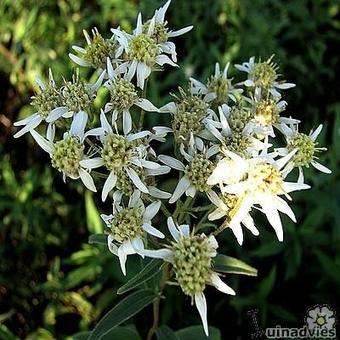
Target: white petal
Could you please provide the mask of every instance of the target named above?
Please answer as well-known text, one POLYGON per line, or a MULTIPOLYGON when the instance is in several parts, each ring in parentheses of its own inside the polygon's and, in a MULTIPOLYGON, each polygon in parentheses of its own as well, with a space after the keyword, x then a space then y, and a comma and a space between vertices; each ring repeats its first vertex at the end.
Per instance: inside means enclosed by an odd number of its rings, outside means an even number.
POLYGON ((282 199, 283 198, 277 197, 275 201, 277 209, 281 212, 285 214, 290 217, 291 220, 296 223, 296 218, 294 213, 287 203, 287 202, 282 199))
POLYGON ((311 138, 314 143, 320 133, 323 127, 323 126, 321 123, 316 130, 310 135, 310 139, 311 138))
POLYGON ((189 179, 184 176, 183 176, 178 183, 173 193, 171 199, 170 197, 169 203, 173 203, 179 199, 190 186, 191 183, 190 183, 189 179))
POLYGON ((171 194, 167 192, 161 190, 155 187, 151 186, 148 187, 149 193, 150 195, 156 198, 163 199, 169 199, 171 196, 171 194))
POLYGON ((129 199, 128 206, 129 208, 142 207, 143 209, 143 211, 145 211, 144 206, 140 198, 141 194, 139 190, 134 190, 133 194, 131 195, 129 199))
POLYGON ((152 161, 148 161, 143 159, 140 159, 140 162, 143 167, 148 169, 152 169, 154 170, 159 168, 160 166, 161 168, 160 164, 157 163, 152 161))
POLYGON ((249 214, 245 216, 242 221, 244 225, 245 225, 247 229, 251 231, 253 235, 258 236, 259 234, 259 232, 255 225, 253 220, 251 216, 249 214))
POLYGON ((82 140, 84 135, 84 131, 87 123, 88 117, 87 113, 83 111, 79 111, 74 117, 71 125, 70 130, 71 135, 76 136, 77 136, 82 140))
POLYGON ((111 171, 103 186, 101 198, 103 202, 106 200, 107 196, 111 190, 115 187, 117 180, 117 176, 113 173, 115 172, 111 171))
POLYGON ((50 123, 47 128, 46 137, 48 141, 53 142, 55 135, 55 124, 50 123))
POLYGON ((104 112, 102 111, 100 115, 100 120, 102 128, 108 133, 112 133, 113 131, 111 125, 110 125, 104 112))
POLYGON ((151 72, 151 68, 145 64, 140 62, 139 62, 137 66, 137 86, 141 88, 143 91, 144 87, 144 83, 145 81, 149 76, 151 72))
POLYGON ((315 161, 312 161, 311 163, 313 167, 322 172, 328 174, 332 173, 332 171, 326 167, 319 163, 315 161))
POLYGON ((151 225, 147 223, 143 223, 142 228, 149 234, 155 236, 159 238, 164 238, 165 236, 164 234, 157 229, 152 226, 151 225))
POLYGON ((105 164, 102 158, 100 157, 96 157, 94 158, 88 159, 84 159, 79 162, 81 166, 87 169, 92 169, 97 168, 105 164))
POLYGON ((293 191, 309 189, 310 187, 309 185, 302 183, 288 182, 284 182, 282 186, 283 190, 287 193, 293 192, 293 191))
POLYGON ((139 13, 137 19, 137 24, 135 32, 137 36, 138 35, 142 33, 143 26, 142 28, 143 25, 142 22, 142 17, 141 13, 139 13))
POLYGON ((235 295, 236 295, 235 291, 221 280, 219 276, 215 273, 214 273, 212 274, 211 275, 211 281, 212 285, 218 289, 220 291, 226 294, 235 295))
POLYGON ((205 334, 207 335, 205 336, 209 336, 208 324, 207 319, 207 304, 206 299, 203 293, 204 292, 197 294, 195 294, 195 303, 201 318, 205 334))
POLYGON ((112 236, 113 235, 108 235, 107 241, 108 245, 108 247, 111 253, 113 253, 113 254, 118 256, 118 247, 114 244, 114 240, 112 236))
POLYGON ((193 27, 194 26, 188 26, 186 27, 185 27, 179 30, 169 32, 168 35, 168 37, 176 37, 184 34, 190 31, 193 27))
POLYGON ((64 114, 67 112, 67 108, 65 107, 58 107, 49 112, 49 113, 46 119, 46 122, 51 123, 49 122, 53 122, 57 120, 64 114))
POLYGON ((168 217, 167 222, 167 224, 169 231, 171 234, 174 240, 177 241, 179 240, 181 235, 174 222, 172 217, 168 217))
POLYGON ((41 123, 42 119, 40 116, 34 116, 29 123, 15 134, 14 137, 14 138, 18 138, 25 134, 26 133, 34 129, 35 128, 41 123))
POLYGON ((143 138, 151 134, 150 133, 149 131, 141 131, 133 134, 129 134, 127 137, 128 140, 131 141, 138 139, 143 138))
POLYGON ((143 250, 144 252, 144 244, 141 238, 139 237, 137 237, 132 240, 131 239, 131 244, 134 249, 138 255, 139 254, 143 256, 141 257, 144 257, 143 250))
POLYGON ((267 205, 262 205, 263 209, 263 211, 265 214, 270 224, 271 224, 275 231, 278 239, 281 243, 283 240, 283 230, 281 220, 278 212, 276 208, 271 206, 269 205, 271 204, 265 204, 267 205))
POLYGON ((111 80, 113 80, 115 75, 111 61, 109 57, 107 57, 107 69, 108 75, 111 80))
POLYGON ((159 112, 159 109, 152 104, 149 100, 145 99, 139 99, 135 102, 135 106, 136 105, 140 107, 146 111, 153 112, 159 112))
POLYGON ((155 258, 163 259, 163 260, 168 262, 172 262, 173 256, 173 252, 169 249, 167 249, 163 248, 165 249, 151 250, 146 250, 146 248, 143 252, 144 255, 148 257, 155 258))
POLYGON ((93 179, 89 173, 83 169, 81 168, 79 168, 79 174, 82 181, 85 186, 90 190, 94 192, 96 192, 97 191, 95 186, 94 183, 93 179))
POLYGON ((131 81, 136 72, 137 67, 138 63, 136 60, 133 60, 129 67, 128 72, 126 75, 126 78, 130 81, 131 81))
POLYGON ((183 237, 184 236, 186 237, 190 235, 190 229, 189 225, 180 225, 179 228, 179 230, 183 237))
POLYGON ((131 168, 126 168, 126 171, 128 175, 134 184, 135 184, 138 189, 145 193, 149 193, 147 187, 143 184, 135 170, 131 168))
POLYGON ((243 232, 242 227, 240 222, 236 223, 230 224, 230 227, 237 240, 238 244, 242 246, 244 237, 243 236, 243 232))
POLYGON ((13 123, 14 126, 18 126, 27 125, 30 121, 36 117, 40 116, 38 112, 35 113, 23 119, 13 123))
POLYGON ((130 112, 128 110, 124 110, 126 111, 123 111, 123 130, 125 135, 126 135, 131 131, 132 127, 132 120, 130 112))
POLYGON ((177 170, 184 171, 185 169, 185 168, 184 164, 180 161, 170 156, 164 155, 159 155, 158 157, 160 161, 169 166, 177 170))
POLYGON ((123 243, 118 249, 118 255, 120 263, 121 269, 123 273, 124 277, 126 274, 126 268, 125 264, 126 264, 127 255, 124 250, 123 243))
POLYGON ((156 201, 147 206, 144 213, 144 218, 143 216, 144 221, 151 221, 153 217, 157 214, 160 208, 161 204, 161 202, 160 201, 156 201))
POLYGON ((34 130, 29 131, 37 143, 42 149, 50 154, 52 154, 53 150, 53 143, 50 142, 45 139, 38 133, 34 130))
POLYGON ((276 88, 283 89, 287 89, 295 87, 296 85, 292 83, 281 83, 283 84, 279 84, 275 85, 276 88))
POLYGON ((171 60, 168 56, 164 55, 160 55, 156 57, 156 63, 161 66, 165 65, 163 64, 168 64, 172 66, 177 67, 178 65, 171 60))
POLYGON ((68 54, 70 59, 75 63, 81 66, 86 67, 91 66, 91 63, 71 53, 68 54))

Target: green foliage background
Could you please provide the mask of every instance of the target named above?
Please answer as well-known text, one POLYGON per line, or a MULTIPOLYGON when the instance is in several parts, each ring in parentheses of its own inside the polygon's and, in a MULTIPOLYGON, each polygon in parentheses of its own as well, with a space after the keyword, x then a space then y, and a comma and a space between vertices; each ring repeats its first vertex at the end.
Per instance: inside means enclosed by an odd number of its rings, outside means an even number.
MULTIPOLYGON (((299 222, 295 225, 284 218, 285 240, 282 244, 277 241, 273 232, 263 220, 259 222, 260 238, 247 238, 242 248, 238 246, 230 232, 223 235, 226 254, 239 258, 259 269, 258 278, 229 276, 226 280, 239 294, 235 297, 227 297, 208 289, 209 324, 217 328, 212 333, 211 339, 248 339, 253 329, 247 311, 258 308, 260 327, 290 326, 301 327, 307 309, 313 305, 327 303, 340 312, 340 219, 339 157, 340 153, 340 2, 335 0, 226 0, 186 1, 174 0, 167 17, 171 27, 179 28, 193 23, 195 30, 177 40, 180 69, 168 71, 151 79, 148 95, 157 106, 166 103, 168 92, 186 84, 186 76, 193 75, 204 80, 213 70, 215 62, 243 62, 253 55, 266 58, 274 54, 286 79, 298 85, 287 93, 288 113, 302 120, 306 133, 320 122, 326 124, 319 142, 330 150, 322 159, 334 172, 329 176, 309 170, 305 179, 313 185, 312 190, 294 195, 294 208, 299 222)), ((14 141, 12 122, 33 112, 28 100, 35 90, 34 78, 38 75, 46 75, 49 65, 57 78, 70 75, 74 67, 67 55, 73 43, 83 44, 82 30, 96 26, 103 35, 116 25, 128 30, 132 28, 138 11, 149 17, 164 1, 148 0, 138 2, 133 0, 49 0, 1 0, 0 5, 0 184, 0 339, 62 339, 75 333, 92 329, 99 319, 122 298, 115 292, 128 280, 121 275, 116 258, 110 255, 105 247, 87 244, 88 235, 104 230, 95 203, 104 211, 109 211, 110 205, 100 205, 94 197, 74 181, 64 185, 59 175, 49 167, 48 157, 34 144, 30 135, 14 141)), ((200 323, 197 312, 175 287, 169 287, 161 304, 161 323, 176 330, 200 323)), ((119 326, 120 338, 133 339, 143 338, 152 322, 152 311, 150 306, 127 323, 129 328, 119 326)), ((129 272, 131 276, 140 270, 140 262, 136 259, 129 261, 129 272)), ((158 333, 159 338, 170 330, 164 326, 158 333)), ((187 339, 185 331, 177 333, 178 339, 187 339)), ((151 115, 147 124, 152 125, 157 117, 151 115)))

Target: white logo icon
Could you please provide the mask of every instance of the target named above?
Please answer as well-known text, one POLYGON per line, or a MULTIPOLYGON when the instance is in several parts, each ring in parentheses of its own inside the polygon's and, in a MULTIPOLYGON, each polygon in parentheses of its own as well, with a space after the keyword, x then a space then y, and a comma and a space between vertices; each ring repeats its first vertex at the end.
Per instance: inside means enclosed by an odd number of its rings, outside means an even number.
POLYGON ((328 305, 316 305, 308 310, 307 314, 305 318, 305 321, 309 329, 313 329, 317 328, 322 329, 329 329, 327 330, 333 329, 336 321, 335 315, 335 311, 331 309, 328 305))

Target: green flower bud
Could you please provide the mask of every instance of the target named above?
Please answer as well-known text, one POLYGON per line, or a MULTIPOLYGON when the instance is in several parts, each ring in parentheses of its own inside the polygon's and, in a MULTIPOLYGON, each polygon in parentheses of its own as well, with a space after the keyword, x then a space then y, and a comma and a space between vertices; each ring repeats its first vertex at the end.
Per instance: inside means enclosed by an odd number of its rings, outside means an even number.
POLYGON ((129 52, 127 56, 127 60, 136 60, 142 62, 151 67, 155 64, 155 60, 159 53, 159 50, 156 41, 152 38, 145 34, 140 34, 133 38, 129 43, 129 52))
POLYGON ((297 133, 290 141, 287 147, 289 151, 291 151, 295 149, 298 149, 296 153, 293 155, 292 160, 293 161, 295 166, 304 166, 308 167, 309 165, 312 161, 314 157, 316 143, 312 141, 312 139, 308 135, 301 133, 297 133))

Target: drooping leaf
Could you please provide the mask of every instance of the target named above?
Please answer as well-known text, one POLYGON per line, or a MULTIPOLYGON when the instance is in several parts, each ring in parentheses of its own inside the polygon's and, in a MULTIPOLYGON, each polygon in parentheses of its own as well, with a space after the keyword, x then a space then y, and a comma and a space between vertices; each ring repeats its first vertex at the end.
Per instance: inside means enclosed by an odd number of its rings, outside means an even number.
POLYGON ((153 277, 158 273, 159 273, 162 262, 163 261, 161 261, 157 259, 153 259, 136 275, 121 287, 119 288, 117 292, 118 294, 122 294, 136 287, 149 280, 153 277))
POLYGON ((176 334, 172 329, 165 325, 163 325, 159 327, 156 333, 157 339, 158 340, 179 340, 179 339, 176 334))
POLYGON ((130 340, 141 340, 141 338, 135 330, 127 327, 123 327, 119 326, 112 329, 105 334, 105 335, 100 338, 103 340, 123 339, 130 340))
POLYGON ((92 234, 94 235, 90 235, 89 238, 88 242, 91 244, 95 244, 94 243, 98 244, 102 244, 107 245, 107 239, 108 235, 104 234, 92 234))
POLYGON ((220 254, 219 254, 215 257, 214 262, 214 269, 217 271, 225 273, 230 273, 244 275, 253 276, 257 276, 257 270, 249 265, 240 260, 237 259, 232 257, 220 254))
POLYGON ((192 326, 180 330, 176 332, 176 334, 179 340, 222 340, 221 335, 219 330, 213 327, 209 327, 209 336, 207 337, 204 332, 203 327, 204 326, 192 326))
POLYGON ((135 292, 128 296, 120 302, 107 313, 98 323, 92 332, 88 340, 96 340, 101 339, 111 330, 123 322, 127 320, 136 314, 152 302, 156 298, 156 294, 150 290, 145 289, 135 292))

